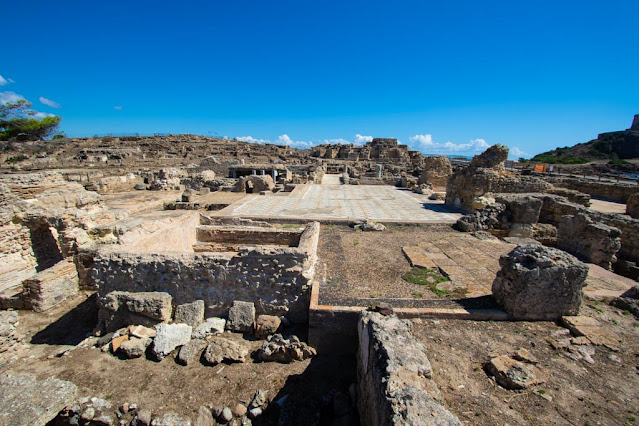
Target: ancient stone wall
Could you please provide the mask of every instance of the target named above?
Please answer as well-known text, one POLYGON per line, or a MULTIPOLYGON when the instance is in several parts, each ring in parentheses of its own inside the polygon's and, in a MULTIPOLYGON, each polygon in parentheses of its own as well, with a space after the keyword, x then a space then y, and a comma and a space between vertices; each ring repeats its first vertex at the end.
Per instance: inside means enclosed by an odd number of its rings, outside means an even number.
POLYGON ((629 196, 639 192, 639 185, 626 183, 614 182, 596 181, 588 179, 583 179, 563 177, 550 177, 545 179, 556 186, 574 190, 591 195, 593 197, 615 202, 623 203, 627 203, 629 196))
POLYGON ((130 191, 133 190, 135 185, 139 183, 144 183, 144 178, 131 173, 121 176, 114 176, 104 177, 94 184, 97 192, 100 193, 106 193, 130 191))
POLYGON ((361 425, 414 425, 421 424, 444 425, 461 425, 458 419, 439 403, 440 396, 438 387, 432 379, 431 365, 425 353, 425 347, 410 334, 410 322, 399 320, 395 315, 385 316, 378 313, 363 311, 358 324, 359 347, 357 357, 358 381, 358 407, 361 425))
MULTIPOLYGON (((562 217, 566 215, 575 216, 580 213, 585 215, 594 221, 616 228, 621 231, 620 240, 622 245, 616 255, 619 258, 633 262, 639 262, 639 220, 631 218, 625 215, 597 212, 591 211, 582 206, 570 202, 563 197, 545 194, 539 196, 543 198, 543 203, 540 218, 540 223, 548 223, 557 226, 561 223, 562 217)), ((579 253, 579 247, 575 247, 575 253, 579 253)), ((575 243, 580 240, 576 236, 574 239, 575 243)), ((568 245, 567 249, 571 249, 568 245)), ((574 251, 567 250, 572 253, 574 251)))
POLYGON ((433 156, 425 156, 422 163, 424 170, 416 183, 421 184, 428 183, 435 187, 440 187, 445 188, 451 175, 453 174, 451 163, 448 157, 437 155, 433 156))
POLYGON ((28 228, 18 223, 9 222, 0 227, 0 278, 0 290, 4 283, 6 286, 19 283, 23 279, 27 278, 36 272, 37 261, 31 246, 31 235, 28 228))
POLYGON ((551 185, 536 177, 516 175, 505 170, 503 163, 508 155, 508 148, 501 145, 494 145, 481 154, 474 157, 469 166, 457 170, 448 180, 445 203, 456 208, 469 212, 484 207, 487 203, 477 203, 476 199, 486 194, 505 193, 520 193, 545 192, 551 185))
POLYGON ((259 247, 243 249, 236 253, 194 254, 152 254, 144 255, 129 253, 98 251, 91 268, 91 279, 98 288, 99 295, 103 296, 112 291, 145 292, 157 291, 170 293, 176 305, 193 302, 200 299, 205 301, 208 316, 226 315, 234 300, 254 302, 258 314, 285 315, 296 321, 307 321, 310 296, 310 284, 314 271, 317 244, 319 236, 319 223, 314 223, 307 226, 296 248, 280 247, 259 247))
POLYGON ((634 193, 627 199, 626 214, 627 214, 634 218, 639 218, 639 193, 634 193))
POLYGON ((295 230, 279 229, 276 230, 267 228, 225 228, 217 226, 209 226, 204 225, 196 227, 196 237, 199 242, 209 242, 235 244, 274 245, 297 247, 300 239, 300 232, 295 230))

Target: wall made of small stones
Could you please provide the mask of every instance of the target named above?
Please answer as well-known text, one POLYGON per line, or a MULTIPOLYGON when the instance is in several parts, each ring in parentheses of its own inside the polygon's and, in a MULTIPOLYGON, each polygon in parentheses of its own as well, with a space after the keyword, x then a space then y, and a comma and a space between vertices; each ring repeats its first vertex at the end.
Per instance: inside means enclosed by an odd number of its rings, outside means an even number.
POLYGON ((307 321, 310 296, 310 278, 303 273, 305 264, 310 261, 307 254, 298 249, 277 248, 272 250, 262 249, 240 252, 235 255, 217 254, 213 255, 185 254, 172 255, 162 254, 139 255, 131 253, 98 253, 92 266, 91 277, 97 286, 100 296, 113 291, 144 292, 155 291, 170 293, 176 305, 192 302, 201 299, 205 301, 208 316, 225 316, 235 300, 254 302, 258 314, 285 315, 296 321, 307 321))
POLYGON ((548 178, 547 180, 557 186, 574 190, 584 193, 589 194, 593 197, 615 202, 626 203, 630 195, 639 192, 639 185, 615 182, 604 182, 591 180, 572 178, 548 178))
POLYGON ((11 281, 17 281, 20 277, 26 278, 34 274, 37 261, 32 248, 31 235, 29 229, 25 226, 10 222, 0 227, 0 276, 11 281))

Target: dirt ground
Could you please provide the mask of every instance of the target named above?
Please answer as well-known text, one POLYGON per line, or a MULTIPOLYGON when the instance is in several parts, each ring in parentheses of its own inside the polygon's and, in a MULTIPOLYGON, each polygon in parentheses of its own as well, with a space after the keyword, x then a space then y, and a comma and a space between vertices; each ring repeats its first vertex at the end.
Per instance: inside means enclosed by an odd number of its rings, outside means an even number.
POLYGON ((639 424, 639 321, 617 309, 602 303, 588 302, 582 307, 582 313, 596 318, 608 333, 615 333, 623 339, 618 352, 595 345, 594 364, 569 358, 570 352, 564 349, 553 349, 548 340, 553 332, 563 328, 551 322, 487 322, 413 319, 413 334, 427 346, 427 354, 433 366, 434 378, 442 392, 445 406, 464 423, 478 425, 530 424, 535 425, 609 425, 639 424), (507 390, 497 385, 484 371, 484 366, 492 356, 511 354, 519 348, 528 349, 539 361, 538 368, 548 377, 545 383, 523 391, 507 390))
MULTIPOLYGON (((320 289, 320 304, 344 305, 346 299, 437 299, 442 297, 427 287, 408 282, 401 278, 412 268, 401 250, 403 246, 431 245, 437 250, 436 245, 446 246, 446 250, 454 257, 453 262, 456 274, 450 278, 455 284, 469 289, 474 286, 477 293, 471 296, 490 294, 490 290, 498 265, 498 258, 501 253, 509 251, 510 246, 503 243, 496 244, 482 241, 467 234, 456 231, 447 225, 415 226, 388 225, 384 232, 357 232, 345 225, 322 225, 318 250, 319 263, 326 264, 326 279, 320 289), (458 267, 455 262, 461 262, 466 268, 458 267), (481 272, 474 270, 475 265, 480 268, 481 272)), ((443 297, 455 298, 460 292, 451 292, 443 297)))
MULTIPOLYGON (((172 412, 195 419, 199 406, 227 405, 232 408, 239 402, 249 403, 257 389, 268 390, 268 399, 275 401, 288 394, 286 408, 288 421, 283 424, 326 424, 326 406, 330 396, 338 390, 348 395, 349 386, 356 381, 355 358, 347 358, 319 356, 313 359, 289 364, 258 362, 253 357, 243 364, 222 364, 211 367, 195 362, 183 367, 175 362, 175 353, 158 363, 144 358, 124 360, 94 348, 75 348, 91 331, 95 324, 95 313, 83 296, 67 302, 51 311, 43 314, 21 310, 18 329, 28 344, 17 352, 0 354, 0 372, 25 372, 37 375, 39 379, 54 377, 72 382, 79 387, 78 396, 107 398, 115 407, 125 402, 136 402, 141 408, 150 409, 156 416, 172 412), (70 349, 64 356, 58 355, 70 349)), ((277 424, 280 413, 275 403, 254 424, 277 424)), ((247 341, 253 353, 261 344, 262 340, 248 340, 239 334, 226 335, 247 341)), ((303 330, 292 328, 290 331, 304 339, 303 330)))

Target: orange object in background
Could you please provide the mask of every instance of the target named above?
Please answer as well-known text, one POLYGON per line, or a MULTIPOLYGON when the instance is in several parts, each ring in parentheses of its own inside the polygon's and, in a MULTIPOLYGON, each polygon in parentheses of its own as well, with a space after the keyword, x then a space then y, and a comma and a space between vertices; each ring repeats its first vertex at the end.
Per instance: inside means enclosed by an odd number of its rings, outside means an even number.
POLYGON ((545 165, 534 165, 534 171, 537 172, 546 172, 547 170, 547 166, 545 165))

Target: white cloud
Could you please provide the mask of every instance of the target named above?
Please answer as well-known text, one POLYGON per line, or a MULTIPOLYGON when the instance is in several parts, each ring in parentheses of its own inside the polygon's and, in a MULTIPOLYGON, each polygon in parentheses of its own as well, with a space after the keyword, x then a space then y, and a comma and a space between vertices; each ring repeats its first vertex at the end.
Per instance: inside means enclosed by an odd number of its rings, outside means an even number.
POLYGON ((354 142, 352 142, 342 138, 338 138, 336 139, 326 139, 321 143, 328 144, 350 144, 354 142))
POLYGON ((463 153, 469 153, 482 152, 490 146, 484 139, 479 138, 470 140, 468 143, 456 144, 450 141, 442 143, 434 141, 432 135, 428 134, 419 134, 411 137, 409 139, 412 145, 415 146, 423 152, 429 154, 440 154, 463 153))
POLYGON ((270 143, 270 140, 252 138, 254 137, 250 136, 242 136, 240 137, 236 137, 235 139, 242 142, 256 143, 261 144, 270 143))
POLYGON ((530 157, 530 154, 524 151, 517 147, 512 147, 509 152, 509 156, 513 158, 525 158, 530 157))
POLYGON ((282 134, 274 141, 262 139, 258 139, 251 136, 242 136, 234 138, 239 141, 262 144, 270 143, 287 146, 300 149, 307 149, 316 145, 316 143, 325 144, 353 144, 360 145, 366 142, 372 141, 372 136, 364 136, 357 133, 352 141, 347 140, 343 138, 337 138, 320 140, 315 142, 311 141, 294 140, 286 134, 282 134))
POLYGON ((295 141, 291 139, 288 135, 284 134, 279 136, 277 140, 273 143, 280 145, 285 145, 293 148, 306 149, 311 147, 314 145, 312 142, 302 141, 295 141))
POLYGON ((1 74, 0 76, 0 86, 8 85, 9 84, 14 83, 14 80, 10 79, 12 78, 5 79, 1 74))
POLYGON ((5 92, 0 92, 0 104, 11 103, 13 103, 19 100, 24 100, 26 99, 22 96, 14 92, 9 91, 5 92))
POLYGON ((119 105, 117 106, 112 107, 114 108, 112 109, 117 110, 119 111, 123 109, 123 106, 119 105))
POLYGON ((58 103, 52 100, 45 98, 41 96, 40 98, 39 96, 39 101, 43 104, 56 109, 61 108, 61 105, 58 103))
POLYGON ((364 144, 373 140, 373 137, 371 136, 364 136, 360 134, 356 134, 353 142, 358 145, 360 145, 364 144))

